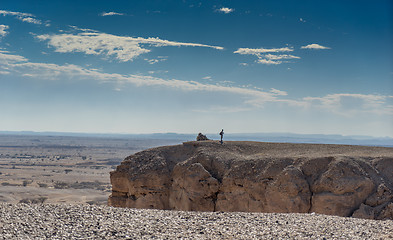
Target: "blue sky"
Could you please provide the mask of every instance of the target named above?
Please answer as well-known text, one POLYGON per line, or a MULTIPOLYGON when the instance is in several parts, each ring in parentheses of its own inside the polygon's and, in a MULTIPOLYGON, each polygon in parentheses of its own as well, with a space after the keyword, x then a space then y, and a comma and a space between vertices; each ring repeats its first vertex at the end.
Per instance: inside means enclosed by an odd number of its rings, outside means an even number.
POLYGON ((389 0, 371 1, 137 1, 13 1, 3 0, 0 4, 0 130, 12 130, 118 133, 146 133, 167 132, 190 133, 214 133, 223 128, 229 133, 281 132, 381 136, 393 136, 393 2, 389 0))

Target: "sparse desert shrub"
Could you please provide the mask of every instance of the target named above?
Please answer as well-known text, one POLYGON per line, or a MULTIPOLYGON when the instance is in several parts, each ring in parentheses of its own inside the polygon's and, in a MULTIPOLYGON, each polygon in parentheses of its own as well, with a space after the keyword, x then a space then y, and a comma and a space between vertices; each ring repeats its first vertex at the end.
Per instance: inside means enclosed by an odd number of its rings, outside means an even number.
POLYGON ((90 205, 105 205, 108 203, 105 201, 96 200, 93 200, 85 202, 90 205))
POLYGON ((57 189, 66 189, 70 187, 68 184, 69 183, 63 182, 55 182, 54 184, 54 188, 57 189))
POLYGON ((76 181, 76 182, 69 185, 70 188, 79 189, 90 189, 105 190, 106 188, 106 183, 101 182, 97 181, 91 182, 80 182, 76 181))
POLYGON ((18 184, 14 184, 6 182, 2 182, 1 185, 4 186, 21 186, 18 184))
POLYGON ((30 204, 31 203, 30 199, 25 198, 23 199, 22 199, 18 202, 21 203, 30 204))
POLYGON ((66 174, 67 174, 72 171, 74 170, 71 169, 66 169, 64 170, 66 174))
POLYGON ((36 198, 31 198, 33 199, 25 198, 20 200, 19 203, 32 204, 42 204, 49 198, 45 197, 40 197, 36 198))
POLYGON ((49 186, 47 184, 43 183, 36 183, 40 186, 39 187, 43 188, 47 188, 49 186))
POLYGON ((42 204, 49 198, 45 197, 40 197, 35 199, 34 200, 33 198, 32 203, 37 203, 42 204))
POLYGON ((105 166, 90 166, 90 169, 96 169, 97 170, 105 168, 105 166))
POLYGON ((105 186, 100 186, 95 189, 97 190, 103 191, 107 188, 105 186))
POLYGON ((24 180, 22 184, 25 188, 27 185, 32 183, 32 180, 24 180))

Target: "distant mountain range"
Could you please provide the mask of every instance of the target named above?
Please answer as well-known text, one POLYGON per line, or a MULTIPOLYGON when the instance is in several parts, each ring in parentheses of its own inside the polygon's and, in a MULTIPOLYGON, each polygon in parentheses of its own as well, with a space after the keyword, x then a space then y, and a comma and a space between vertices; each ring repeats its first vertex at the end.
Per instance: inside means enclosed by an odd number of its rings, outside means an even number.
MULTIPOLYGON (((318 134, 306 134, 284 133, 225 133, 224 140, 235 141, 249 141, 272 142, 301 143, 339 144, 352 145, 378 146, 393 147, 393 138, 387 137, 355 136, 332 135, 318 134)), ((116 134, 94 133, 81 133, 59 132, 44 132, 22 131, 0 131, 0 135, 26 135, 49 136, 85 137, 131 138, 134 139, 154 139, 177 140, 180 142, 196 140, 197 133, 193 134, 164 133, 142 134, 116 134)), ((219 134, 209 134, 208 132, 207 137, 214 140, 218 140, 220 138, 219 134)))

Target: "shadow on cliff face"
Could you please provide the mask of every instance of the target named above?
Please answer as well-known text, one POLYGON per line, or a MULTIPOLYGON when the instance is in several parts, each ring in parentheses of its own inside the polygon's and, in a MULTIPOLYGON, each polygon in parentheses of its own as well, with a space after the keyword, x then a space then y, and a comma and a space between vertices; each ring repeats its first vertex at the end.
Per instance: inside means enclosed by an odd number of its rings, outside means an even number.
POLYGON ((300 213, 315 212, 324 214, 375 219, 393 219, 393 149, 389 148, 330 145, 244 142, 227 142, 223 145, 213 141, 189 142, 179 145, 150 149, 128 157, 111 173, 112 193, 108 201, 109 205, 120 207, 166 209, 193 211, 227 211, 300 213))

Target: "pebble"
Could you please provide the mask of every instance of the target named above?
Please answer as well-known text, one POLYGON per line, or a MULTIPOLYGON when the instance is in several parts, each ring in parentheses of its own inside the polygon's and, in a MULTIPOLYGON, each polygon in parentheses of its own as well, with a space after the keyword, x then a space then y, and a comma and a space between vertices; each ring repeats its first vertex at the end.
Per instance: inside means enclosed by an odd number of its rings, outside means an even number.
POLYGON ((0 239, 148 239, 280 239, 393 239, 393 220, 370 220, 332 216, 316 214, 250 213, 228 212, 193 212, 162 210, 121 208, 93 205, 47 204, 18 204, 0 203, 0 239))

